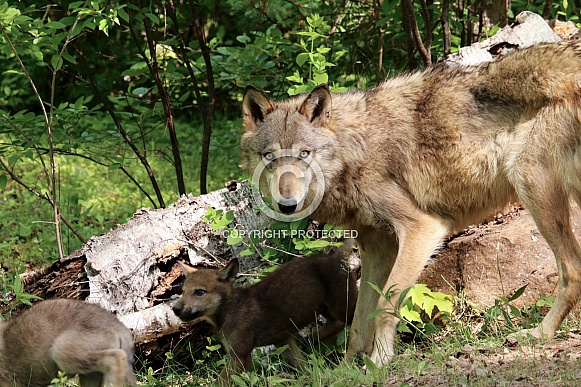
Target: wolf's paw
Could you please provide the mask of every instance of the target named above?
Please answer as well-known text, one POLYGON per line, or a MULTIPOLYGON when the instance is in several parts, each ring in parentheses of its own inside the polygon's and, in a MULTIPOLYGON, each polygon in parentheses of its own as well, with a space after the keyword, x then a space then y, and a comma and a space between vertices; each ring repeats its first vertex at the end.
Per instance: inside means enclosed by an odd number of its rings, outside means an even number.
POLYGON ((550 338, 550 336, 545 334, 537 327, 530 329, 523 329, 519 331, 513 333, 507 336, 506 343, 510 346, 515 346, 519 343, 525 342, 529 342, 533 340, 545 340, 550 338))
POLYGON ((392 345, 387 347, 389 348, 385 351, 377 348, 377 345, 374 349, 369 359, 378 369, 389 364, 395 355, 393 345, 392 345))

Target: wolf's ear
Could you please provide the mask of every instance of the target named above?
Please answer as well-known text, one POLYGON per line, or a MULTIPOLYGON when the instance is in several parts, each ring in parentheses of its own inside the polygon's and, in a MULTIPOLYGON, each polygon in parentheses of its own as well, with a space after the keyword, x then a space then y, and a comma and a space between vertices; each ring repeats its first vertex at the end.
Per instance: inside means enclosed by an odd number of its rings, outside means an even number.
POLYGON ((177 261, 178 264, 182 270, 184 274, 185 275, 198 271, 198 269, 192 267, 187 265, 183 262, 181 261, 177 261))
POLYGON ((327 85, 319 85, 308 95, 299 110, 301 114, 305 115, 310 122, 322 125, 328 123, 331 117, 332 97, 327 85))
POLYGON ((272 104, 264 95, 264 94, 252 85, 248 85, 245 90, 243 100, 243 121, 246 130, 254 130, 258 122, 262 122, 267 115, 275 109, 272 104))
POLYGON ((235 280, 239 269, 239 264, 238 259, 232 259, 228 264, 227 266, 220 270, 219 270, 218 274, 220 279, 229 281, 231 282, 235 280))

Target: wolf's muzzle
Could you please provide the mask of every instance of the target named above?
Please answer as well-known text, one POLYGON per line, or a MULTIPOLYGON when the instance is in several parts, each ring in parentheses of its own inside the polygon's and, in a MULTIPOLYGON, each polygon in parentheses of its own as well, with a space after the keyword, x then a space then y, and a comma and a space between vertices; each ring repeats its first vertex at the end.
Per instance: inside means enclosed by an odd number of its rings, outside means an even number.
POLYGON ((286 205, 279 203, 278 202, 278 206, 280 210, 283 214, 290 214, 295 212, 297 208, 297 204, 286 205))

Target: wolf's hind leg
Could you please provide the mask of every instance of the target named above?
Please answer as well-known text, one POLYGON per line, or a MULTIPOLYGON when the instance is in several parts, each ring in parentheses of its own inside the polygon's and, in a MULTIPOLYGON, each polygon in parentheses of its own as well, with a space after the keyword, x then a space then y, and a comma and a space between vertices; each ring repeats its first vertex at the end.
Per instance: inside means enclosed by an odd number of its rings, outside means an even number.
POLYGON ((83 374, 79 375, 79 383, 81 387, 99 387, 103 385, 103 374, 99 372, 95 372, 97 373, 93 373, 83 374))
POLYGON ((581 250, 572 230, 570 222, 570 208, 568 196, 562 187, 562 183, 555 178, 556 174, 547 169, 539 170, 538 164, 535 164, 536 169, 531 172, 531 168, 522 168, 529 173, 523 173, 515 186, 524 205, 530 212, 540 232, 552 250, 556 259, 559 276, 558 293, 551 309, 537 328, 523 332, 538 338, 552 338, 562 321, 576 304, 581 294, 581 250))
POLYGON ((72 330, 58 337, 51 348, 51 356, 53 360, 61 370, 69 374, 88 375, 80 378, 92 387, 97 379, 95 375, 99 373, 103 375, 103 383, 109 383, 114 387, 120 387, 124 385, 135 385, 135 379, 128 353, 124 349, 112 348, 120 343, 117 336, 107 331, 81 332, 72 330), (110 345, 110 349, 101 349, 110 345), (126 374, 131 371, 130 375, 126 374))

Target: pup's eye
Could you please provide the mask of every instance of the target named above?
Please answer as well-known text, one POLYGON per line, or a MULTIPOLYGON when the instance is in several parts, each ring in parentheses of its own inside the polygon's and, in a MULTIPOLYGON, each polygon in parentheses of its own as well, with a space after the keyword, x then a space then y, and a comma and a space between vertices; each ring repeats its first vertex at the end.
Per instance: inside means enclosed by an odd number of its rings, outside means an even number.
POLYGON ((267 152, 263 154, 263 158, 267 161, 272 161, 274 158, 274 154, 271 152, 267 152))
POLYGON ((310 155, 310 151, 306 150, 302 150, 299 154, 299 158, 304 159, 305 159, 310 155))
POLYGON ((200 289, 199 289, 194 292, 195 297, 196 296, 204 296, 202 295, 206 294, 206 290, 200 289))

